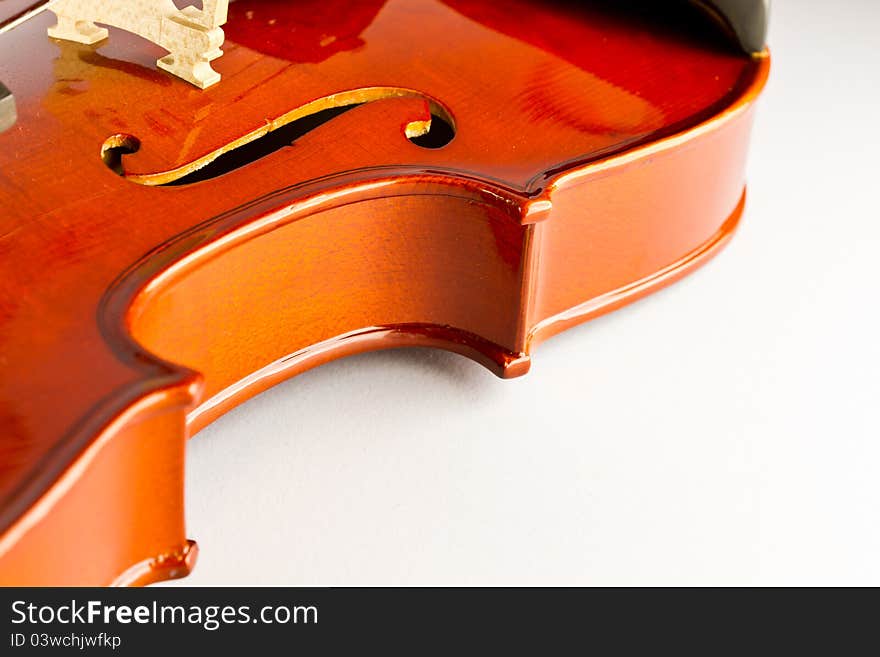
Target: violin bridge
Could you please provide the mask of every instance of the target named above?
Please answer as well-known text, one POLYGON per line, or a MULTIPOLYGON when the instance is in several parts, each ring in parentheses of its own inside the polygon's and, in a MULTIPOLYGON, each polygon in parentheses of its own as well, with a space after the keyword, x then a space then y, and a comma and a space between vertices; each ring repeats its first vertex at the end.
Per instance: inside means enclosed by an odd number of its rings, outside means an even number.
POLYGON ((227 20, 228 0, 203 0, 203 10, 190 6, 179 10, 171 0, 53 0, 48 7, 57 17, 57 24, 48 30, 49 37, 91 45, 108 38, 108 30, 96 24, 114 26, 136 34, 164 48, 170 54, 158 60, 157 66, 203 89, 219 82, 221 76, 211 67, 211 62, 223 54, 221 48, 225 37, 221 27, 227 20))

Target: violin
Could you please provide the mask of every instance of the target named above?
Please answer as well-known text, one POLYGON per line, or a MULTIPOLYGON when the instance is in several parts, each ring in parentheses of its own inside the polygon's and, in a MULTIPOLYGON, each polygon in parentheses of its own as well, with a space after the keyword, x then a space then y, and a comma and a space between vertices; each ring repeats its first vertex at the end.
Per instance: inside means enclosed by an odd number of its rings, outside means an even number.
POLYGON ((769 77, 764 0, 635 2, 442 0, 217 0, 182 9, 168 0, 4 0, 0 5, 0 544, 0 585, 141 585, 187 575, 198 554, 183 525, 185 440, 219 416, 276 383, 333 359, 370 350, 415 346, 457 351, 507 379, 527 373, 534 350, 552 335, 654 292, 695 269, 728 243, 744 211, 746 155, 756 100, 769 77))

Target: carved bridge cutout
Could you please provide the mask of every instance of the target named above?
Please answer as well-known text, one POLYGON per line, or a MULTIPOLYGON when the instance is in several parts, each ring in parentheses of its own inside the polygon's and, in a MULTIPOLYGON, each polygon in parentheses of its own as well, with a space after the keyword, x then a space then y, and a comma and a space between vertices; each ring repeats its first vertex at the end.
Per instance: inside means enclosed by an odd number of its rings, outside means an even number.
POLYGON ((431 149, 442 148, 455 137, 455 124, 449 110, 437 101, 418 91, 393 87, 372 87, 338 93, 312 102, 296 109, 202 158, 170 171, 142 175, 125 172, 124 156, 140 151, 141 142, 136 136, 128 134, 115 134, 106 139, 101 150, 101 156, 106 166, 129 181, 148 186, 180 186, 215 178, 245 166, 290 145, 298 139, 344 113, 365 104, 395 98, 417 98, 426 102, 431 114, 430 120, 409 121, 404 127, 405 137, 418 146, 431 149))
POLYGON ((157 66, 203 89, 219 82, 221 76, 211 67, 211 62, 223 54, 221 48, 225 38, 222 26, 227 20, 228 0, 203 0, 203 10, 190 5, 179 10, 172 0, 51 0, 47 8, 57 15, 57 24, 47 30, 50 37, 92 45, 109 37, 109 31, 95 23, 117 27, 136 34, 155 43, 168 51, 168 55, 158 60, 157 66))

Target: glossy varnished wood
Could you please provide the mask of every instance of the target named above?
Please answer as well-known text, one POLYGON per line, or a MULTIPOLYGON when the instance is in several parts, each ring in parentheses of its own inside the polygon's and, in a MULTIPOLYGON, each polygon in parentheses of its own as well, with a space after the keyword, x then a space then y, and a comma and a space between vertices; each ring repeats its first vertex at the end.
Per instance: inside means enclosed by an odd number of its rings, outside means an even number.
POLYGON ((742 211, 745 157, 752 105, 768 71, 767 58, 743 56, 708 37, 712 25, 659 24, 657 14, 612 10, 592 4, 415 0, 340 2, 240 0, 231 5, 224 56, 215 63, 224 81, 203 92, 156 69, 156 46, 120 32, 98 47, 53 41, 44 36, 51 17, 44 14, 0 36, 0 79, 15 93, 19 121, 0 140, 0 583, 142 583, 186 573, 196 555, 183 527, 183 440, 206 422, 283 378, 346 353, 399 346, 433 346, 466 353, 505 377, 527 372, 532 348, 557 331, 645 294, 699 264, 729 237, 742 211), (227 174, 191 184, 163 186, 306 112, 353 102, 363 103, 300 137, 296 142, 227 174), (434 112, 453 124, 456 136, 442 148, 423 148, 406 137, 434 112), (111 139, 136 138, 140 149, 122 158, 123 177, 106 167, 100 149, 111 139))

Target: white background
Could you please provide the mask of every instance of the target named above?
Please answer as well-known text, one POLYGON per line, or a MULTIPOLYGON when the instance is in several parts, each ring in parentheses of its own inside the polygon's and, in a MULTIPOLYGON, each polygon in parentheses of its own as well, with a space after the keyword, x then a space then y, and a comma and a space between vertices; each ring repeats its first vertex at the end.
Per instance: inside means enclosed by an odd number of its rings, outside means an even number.
POLYGON ((666 291, 550 340, 534 353, 531 374, 506 383, 459 356, 420 350, 370 354, 337 362, 288 381, 228 415, 190 441, 188 456, 188 530, 202 550, 195 573, 181 584, 475 584, 681 585, 880 584, 880 310, 880 215, 877 190, 880 185, 880 2, 777 0, 770 35, 775 67, 758 115, 749 170, 750 196, 744 223, 730 246, 705 267, 666 291))

